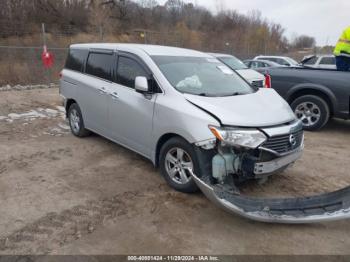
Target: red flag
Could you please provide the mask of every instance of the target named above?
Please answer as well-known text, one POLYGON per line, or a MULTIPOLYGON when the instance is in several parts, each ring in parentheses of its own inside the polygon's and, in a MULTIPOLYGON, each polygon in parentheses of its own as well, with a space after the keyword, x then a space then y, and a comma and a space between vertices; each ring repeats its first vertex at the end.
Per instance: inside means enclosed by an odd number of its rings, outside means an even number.
POLYGON ((46 46, 44 46, 44 49, 41 56, 44 67, 47 68, 47 69, 52 67, 54 63, 54 57, 52 53, 48 52, 46 46))

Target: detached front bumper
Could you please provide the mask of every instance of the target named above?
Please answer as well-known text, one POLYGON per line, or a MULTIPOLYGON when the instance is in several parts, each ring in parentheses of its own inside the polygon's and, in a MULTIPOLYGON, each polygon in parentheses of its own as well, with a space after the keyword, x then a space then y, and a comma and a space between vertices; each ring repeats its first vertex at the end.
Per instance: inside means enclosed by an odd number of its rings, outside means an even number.
POLYGON ((320 222, 340 220, 350 218, 350 187, 334 192, 311 197, 293 198, 278 198, 274 199, 260 198, 254 198, 231 193, 226 191, 221 188, 211 184, 207 178, 200 179, 194 174, 192 174, 193 179, 201 190, 209 200, 231 213, 239 215, 255 221, 273 223, 279 223, 300 224, 320 222))

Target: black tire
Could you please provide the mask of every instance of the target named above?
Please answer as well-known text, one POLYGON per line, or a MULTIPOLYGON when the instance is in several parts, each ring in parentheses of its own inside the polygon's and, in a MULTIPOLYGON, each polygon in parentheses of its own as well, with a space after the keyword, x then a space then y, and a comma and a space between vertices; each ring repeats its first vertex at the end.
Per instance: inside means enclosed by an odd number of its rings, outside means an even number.
MULTIPOLYGON (((187 161, 191 160, 193 165, 192 171, 199 177, 201 176, 199 166, 198 157, 194 149, 194 147, 185 140, 179 137, 174 137, 167 141, 162 147, 160 151, 160 156, 159 160, 160 168, 161 173, 164 177, 169 186, 180 192, 187 193, 194 193, 200 191, 195 182, 189 174, 187 169, 186 172, 186 176, 190 178, 187 183, 175 182, 169 174, 167 170, 167 165, 170 163, 166 159, 167 154, 170 153, 177 148, 181 149, 187 154, 184 154, 184 158, 191 157, 187 161)), ((178 177, 181 175, 179 174, 176 176, 178 177)))
POLYGON ((77 103, 73 103, 69 108, 68 113, 68 118, 70 127, 72 134, 76 136, 77 137, 81 138, 89 136, 91 133, 90 131, 85 128, 83 117, 79 106, 77 103), (74 116, 76 116, 79 118, 77 122, 78 122, 78 126, 76 126, 72 123, 75 122, 72 120, 74 116))
MULTIPOLYGON (((302 114, 298 113, 297 109, 304 106, 302 105, 306 103, 309 103, 309 105, 315 104, 318 108, 319 109, 315 108, 316 112, 319 111, 319 116, 318 120, 313 121, 309 122, 306 118, 303 122, 304 130, 313 131, 319 130, 320 129, 326 125, 329 120, 330 116, 330 110, 329 106, 326 101, 322 98, 318 96, 314 95, 306 95, 299 97, 296 99, 291 103, 291 107, 293 111, 299 119, 302 114)), ((318 118, 313 118, 316 119, 318 118)))

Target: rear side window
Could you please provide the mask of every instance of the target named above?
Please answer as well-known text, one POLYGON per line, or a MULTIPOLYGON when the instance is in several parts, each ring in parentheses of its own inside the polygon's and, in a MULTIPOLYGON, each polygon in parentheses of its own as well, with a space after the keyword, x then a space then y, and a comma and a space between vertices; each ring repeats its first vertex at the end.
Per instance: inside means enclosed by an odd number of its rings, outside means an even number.
POLYGON ((118 60, 117 78, 117 82, 122 85, 127 87, 134 88, 135 86, 135 80, 137 76, 143 76, 148 78, 149 76, 145 70, 143 68, 136 60, 129 58, 121 56, 120 56, 118 60))
POLYGON ((98 53, 90 53, 88 59, 86 67, 86 73, 90 75, 98 77, 106 80, 111 81, 113 80, 113 75, 114 59, 114 55, 112 54, 98 53))
POLYGON ((259 62, 254 61, 254 62, 251 63, 251 68, 258 68, 259 66, 259 62))
POLYGON ((335 57, 324 57, 323 59, 322 57, 320 64, 327 65, 334 65, 336 64, 335 57))
POLYGON ((267 60, 278 63, 278 59, 277 58, 273 58, 267 57, 266 60, 267 60))
POLYGON ((254 68, 259 68, 264 67, 264 63, 257 61, 255 61, 251 63, 251 67, 254 68))
POLYGON ((78 49, 70 49, 69 52, 68 56, 66 61, 65 68, 68 69, 75 71, 82 72, 84 63, 88 53, 88 50, 78 49))
POLYGON ((258 66, 259 64, 259 67, 266 67, 266 64, 262 62, 259 62, 258 66))

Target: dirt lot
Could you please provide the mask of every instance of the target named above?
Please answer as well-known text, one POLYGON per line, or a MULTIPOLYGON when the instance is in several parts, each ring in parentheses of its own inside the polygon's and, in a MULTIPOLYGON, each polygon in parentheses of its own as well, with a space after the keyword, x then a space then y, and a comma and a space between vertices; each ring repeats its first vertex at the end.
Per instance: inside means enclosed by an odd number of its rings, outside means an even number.
MULTIPOLYGON (((232 254, 350 254, 350 221, 308 225, 272 225, 253 222, 226 213, 212 204, 201 194, 187 195, 175 192, 168 187, 149 161, 96 135, 85 139, 79 139, 72 136, 65 121, 58 89, 51 89, 20 91, 4 91, 0 93, 0 254, 232 254)), ((249 184, 242 189, 245 194, 269 196, 283 196, 308 195, 342 188, 350 184, 350 122, 336 120, 330 123, 321 133, 306 133, 306 148, 304 157, 292 168, 268 181, 265 185, 249 184)))

